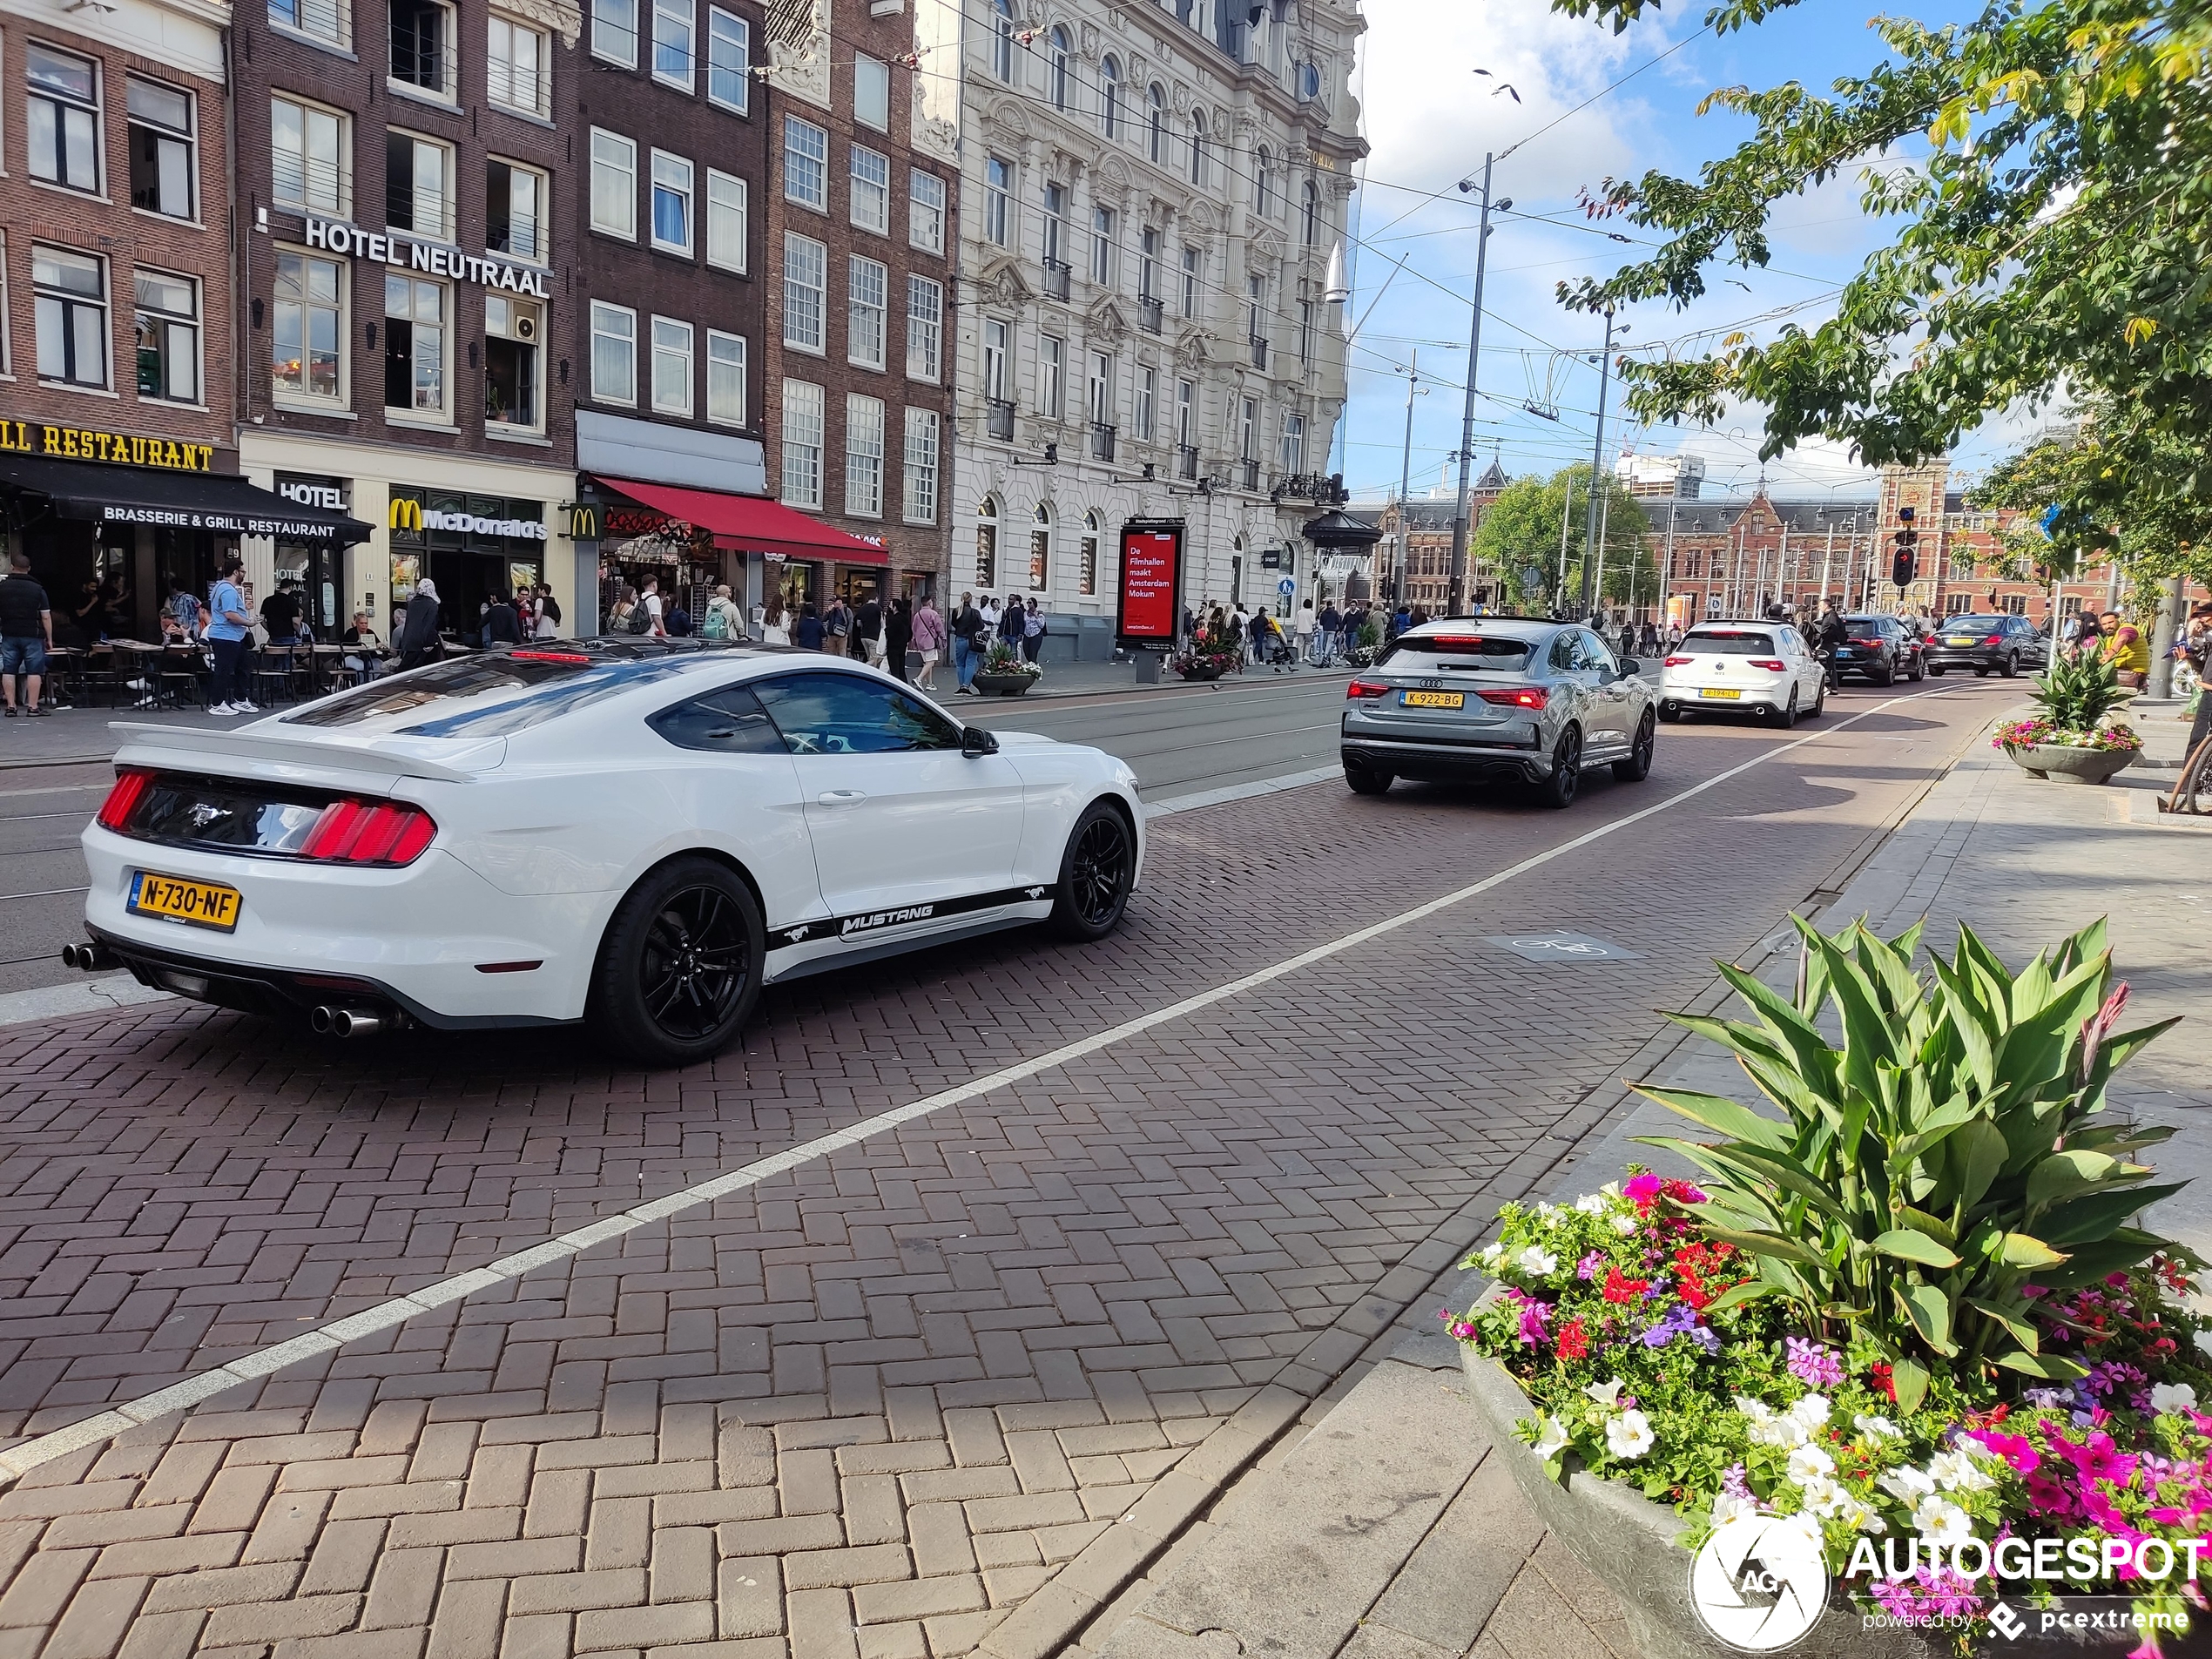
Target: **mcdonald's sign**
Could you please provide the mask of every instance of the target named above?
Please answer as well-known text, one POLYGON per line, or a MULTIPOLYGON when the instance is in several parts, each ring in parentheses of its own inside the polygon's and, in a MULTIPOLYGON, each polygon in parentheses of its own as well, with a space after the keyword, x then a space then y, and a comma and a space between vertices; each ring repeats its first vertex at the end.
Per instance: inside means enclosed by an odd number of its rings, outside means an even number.
POLYGON ((402 530, 417 535, 421 533, 423 527, 423 511, 419 501, 395 496, 389 502, 388 526, 392 530, 402 530))
POLYGON ((601 509, 597 504, 573 503, 568 507, 569 535, 575 540, 599 540, 602 535, 601 509))

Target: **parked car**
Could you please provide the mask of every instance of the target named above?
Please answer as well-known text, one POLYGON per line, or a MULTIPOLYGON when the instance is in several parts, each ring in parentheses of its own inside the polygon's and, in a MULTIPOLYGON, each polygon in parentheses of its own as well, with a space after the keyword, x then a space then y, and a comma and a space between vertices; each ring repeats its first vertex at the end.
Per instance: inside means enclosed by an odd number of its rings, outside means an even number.
POLYGON ((1588 628, 1542 619, 1483 617, 1442 620, 1410 630, 1349 683, 1341 728, 1341 756, 1348 786, 1361 794, 1382 794, 1399 776, 1433 782, 1510 778, 1524 782, 1549 806, 1571 806, 1583 771, 1608 764, 1622 781, 1641 781, 1652 766, 1656 727, 1651 689, 1634 659, 1622 660, 1588 628))
POLYGON ((1760 620, 1742 622, 1709 621, 1694 625, 1663 660, 1658 708, 1661 718, 1676 721, 1689 712, 1756 712, 1785 727, 1824 712, 1827 674, 1797 629, 1783 622, 1760 620))
POLYGON ((1893 616, 1873 613, 1844 616, 1846 639, 1836 652, 1835 667, 1839 678, 1845 674, 1857 674, 1878 685, 1887 685, 1900 678, 1919 682, 1925 674, 1924 641, 1917 631, 1893 616))
POLYGON ((1970 669, 1983 678, 1993 671, 2011 678, 2025 668, 2040 671, 2049 665, 2049 640, 2023 616, 1976 613, 1945 617, 1926 647, 1927 671, 1940 677, 1952 668, 1970 669))

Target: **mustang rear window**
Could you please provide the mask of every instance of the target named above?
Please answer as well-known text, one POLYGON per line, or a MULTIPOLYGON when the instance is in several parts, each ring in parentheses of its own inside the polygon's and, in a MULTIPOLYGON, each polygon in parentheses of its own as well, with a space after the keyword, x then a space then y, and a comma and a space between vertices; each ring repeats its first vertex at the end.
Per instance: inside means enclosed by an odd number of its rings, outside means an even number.
POLYGON ((396 729, 403 736, 486 738, 512 735, 602 698, 681 672, 685 658, 671 657, 638 660, 573 659, 548 653, 541 657, 486 656, 447 661, 390 681, 374 682, 286 718, 286 724, 340 728, 420 711, 435 717, 396 729))
POLYGON ((1481 671, 1517 671, 1527 666, 1532 647, 1525 641, 1504 637, 1460 635, 1402 637, 1379 659, 1386 663, 1402 656, 1424 656, 1481 671))
POLYGON ((1695 653, 1718 655, 1771 655, 1775 650, 1774 639, 1769 633, 1738 631, 1701 631, 1690 633, 1683 642, 1683 650, 1695 653))

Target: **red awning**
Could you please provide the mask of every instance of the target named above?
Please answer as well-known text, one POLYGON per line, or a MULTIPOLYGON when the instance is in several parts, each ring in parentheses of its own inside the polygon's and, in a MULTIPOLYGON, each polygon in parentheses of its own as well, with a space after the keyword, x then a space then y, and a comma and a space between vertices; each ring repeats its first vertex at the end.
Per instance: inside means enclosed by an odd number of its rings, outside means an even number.
POLYGON ((604 477, 598 481, 608 488, 711 533, 718 543, 733 550, 776 553, 804 560, 828 559, 852 564, 887 565, 887 550, 767 499, 604 477))

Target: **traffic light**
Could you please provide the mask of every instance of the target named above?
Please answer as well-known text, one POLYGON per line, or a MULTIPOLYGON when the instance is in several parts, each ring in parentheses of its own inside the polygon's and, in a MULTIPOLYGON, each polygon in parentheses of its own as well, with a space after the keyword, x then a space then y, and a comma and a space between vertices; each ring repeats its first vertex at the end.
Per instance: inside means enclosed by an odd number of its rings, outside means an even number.
POLYGON ((1900 591, 1911 584, 1916 575, 1918 533, 1912 525, 1916 515, 1913 507, 1900 507, 1898 516, 1903 526, 1895 533, 1892 578, 1900 591))

